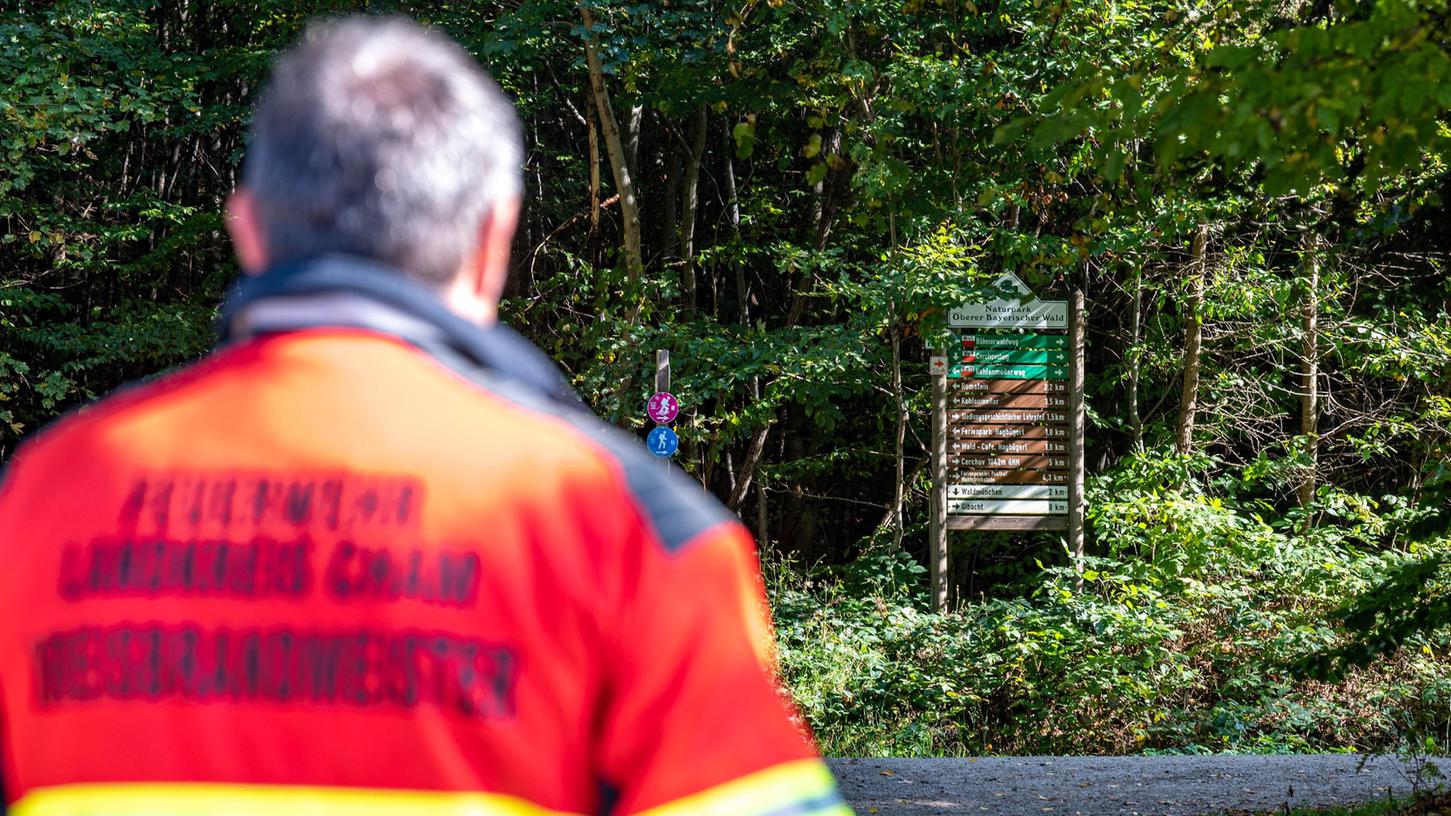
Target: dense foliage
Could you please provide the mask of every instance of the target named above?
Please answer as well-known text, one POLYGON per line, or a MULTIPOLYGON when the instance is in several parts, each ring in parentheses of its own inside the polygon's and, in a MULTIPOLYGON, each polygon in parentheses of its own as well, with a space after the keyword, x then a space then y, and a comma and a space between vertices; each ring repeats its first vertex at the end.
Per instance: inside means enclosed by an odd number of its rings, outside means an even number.
POLYGON ((1412 552, 1367 552, 1360 538, 1387 520, 1378 514, 1359 514, 1343 529, 1323 527, 1305 535, 1267 523, 1231 488, 1216 496, 1188 476, 1210 464, 1171 457, 1134 456, 1090 486, 1102 554, 1090 558, 1081 583, 1072 568, 1051 565, 1017 582, 1014 593, 981 600, 946 615, 930 614, 918 564, 897 551, 875 550, 843 569, 817 571, 806 584, 779 563, 771 571, 784 674, 827 751, 843 755, 939 755, 1237 751, 1250 752, 1385 750, 1446 746, 1451 729, 1451 684, 1445 632, 1409 634, 1400 653, 1348 671, 1335 683, 1304 678, 1302 664, 1345 640, 1334 614, 1347 596, 1373 588, 1385 572, 1451 551, 1451 538, 1427 541, 1412 552))
MULTIPOLYGON (((817 574, 812 586, 781 577, 775 595, 789 679, 827 744, 838 751, 1277 749, 1387 744, 1413 719, 1445 717, 1448 670, 1434 615, 1408 619, 1399 586, 1441 610, 1439 553, 1451 522, 1451 281, 1446 272, 1451 19, 1446 0, 1191 3, 1028 0, 698 0, 595 3, 366 4, 369 11, 404 10, 449 31, 489 66, 517 102, 527 129, 527 195, 505 315, 562 362, 578 389, 604 417, 639 429, 657 347, 672 351, 684 466, 752 525, 778 575, 817 574), (974 296, 1002 270, 1014 271, 1046 297, 1081 287, 1089 299, 1090 553, 1081 588, 1052 536, 962 535, 954 544, 955 613, 932 617, 919 606, 925 535, 928 348, 942 341, 943 308, 974 296), (1289 670, 1334 676, 1311 652, 1340 645, 1332 663, 1367 664, 1330 686, 1289 670), (1349 648, 1343 630, 1412 623, 1349 648), (1386 584, 1337 617, 1353 593, 1386 584)), ((51 0, 0 4, 0 460, 63 409, 206 352, 213 312, 235 267, 220 229, 220 200, 235 182, 250 102, 271 60, 313 16, 353 8, 341 3, 51 0)))

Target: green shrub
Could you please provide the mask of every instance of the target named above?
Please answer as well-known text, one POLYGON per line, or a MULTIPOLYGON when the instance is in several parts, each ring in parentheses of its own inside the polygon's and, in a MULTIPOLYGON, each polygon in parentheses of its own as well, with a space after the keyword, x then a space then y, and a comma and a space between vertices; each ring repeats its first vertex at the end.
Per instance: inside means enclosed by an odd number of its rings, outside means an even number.
MULTIPOLYGON (((1081 580, 1070 566, 1042 565, 998 594, 939 615, 928 612, 924 570, 906 553, 875 548, 847 567, 806 571, 786 563, 768 563, 769 588, 779 635, 783 676, 826 753, 837 755, 924 755, 1237 751, 1276 752, 1388 749, 1411 733, 1445 734, 1451 727, 1451 665, 1444 636, 1434 631, 1406 636, 1407 648, 1331 683, 1309 678, 1296 670, 1309 657, 1346 642, 1336 611, 1397 569, 1405 554, 1368 551, 1350 526, 1321 527, 1300 535, 1266 521, 1228 495, 1212 496, 1198 485, 1194 463, 1139 459, 1092 483, 1090 493, 1096 553, 1086 560, 1081 580)), ((1422 551, 1448 547, 1443 541, 1422 544, 1422 551)))

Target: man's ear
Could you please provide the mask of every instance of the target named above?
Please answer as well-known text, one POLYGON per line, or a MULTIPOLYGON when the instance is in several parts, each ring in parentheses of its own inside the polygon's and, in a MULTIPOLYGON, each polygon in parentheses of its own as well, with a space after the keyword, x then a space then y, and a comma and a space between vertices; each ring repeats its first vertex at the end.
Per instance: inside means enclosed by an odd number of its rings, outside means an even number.
POLYGON ((516 196, 496 202, 479 228, 478 245, 473 281, 476 294, 488 303, 496 305, 501 298, 508 278, 511 245, 516 228, 521 205, 521 199, 516 196))
POLYGON ((266 246, 261 224, 256 209, 256 202, 245 188, 239 187, 228 196, 225 208, 225 222, 228 233, 233 243, 235 254, 244 273, 255 276, 261 274, 267 267, 266 246))
POLYGON ((479 226, 473 253, 463 262, 458 272, 442 292, 443 299, 452 311, 479 326, 487 326, 497 321, 497 306, 508 278, 510 248, 520 209, 520 198, 512 197, 494 204, 488 215, 479 226))

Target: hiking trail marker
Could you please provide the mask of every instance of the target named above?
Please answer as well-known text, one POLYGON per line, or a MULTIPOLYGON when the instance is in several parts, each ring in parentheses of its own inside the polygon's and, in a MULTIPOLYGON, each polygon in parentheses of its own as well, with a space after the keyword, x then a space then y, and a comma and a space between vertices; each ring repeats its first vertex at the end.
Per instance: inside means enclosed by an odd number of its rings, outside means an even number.
POLYGON ((653 394, 647 403, 647 416, 657 424, 664 425, 672 423, 679 413, 679 403, 673 394, 666 391, 660 391, 653 394))
POLYGON ((934 610, 944 611, 948 604, 948 532, 952 530, 1011 531, 1066 530, 1069 548, 1081 571, 1083 554, 1083 447, 1084 407, 1083 394, 1084 298, 1076 289, 1069 301, 1042 301, 1013 273, 1004 273, 994 285, 1017 295, 963 306, 948 312, 956 347, 933 354, 929 367, 933 384, 933 483, 930 534, 934 610))
POLYGON ((662 425, 651 430, 647 437, 647 446, 653 455, 663 458, 670 458, 679 448, 679 438, 670 427, 662 425))

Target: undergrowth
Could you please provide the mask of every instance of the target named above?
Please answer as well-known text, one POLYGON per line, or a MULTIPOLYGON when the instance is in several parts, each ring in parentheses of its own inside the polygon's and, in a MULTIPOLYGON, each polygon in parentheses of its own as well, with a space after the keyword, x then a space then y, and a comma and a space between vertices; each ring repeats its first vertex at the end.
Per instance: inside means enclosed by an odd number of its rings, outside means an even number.
POLYGON ((1433 537, 1409 547, 1385 546, 1405 519, 1381 514, 1372 500, 1339 502, 1359 515, 1339 514, 1327 501, 1308 528, 1295 513, 1266 521, 1263 506, 1236 502, 1233 489, 1154 469, 1164 465, 1143 459, 1094 481, 1089 488, 1094 544, 1080 576, 1064 553, 1035 560, 1018 580, 944 615, 929 612, 925 570, 907 553, 877 546, 846 567, 806 570, 778 561, 766 563, 784 678, 825 753, 840 756, 911 756, 1179 752, 1298 752, 1396 750, 1408 741, 1446 745, 1451 731, 1451 651, 1441 628, 1414 634, 1394 654, 1348 670, 1335 682, 1311 679, 1299 668, 1308 657, 1343 644, 1348 635, 1335 613, 1405 563, 1451 550, 1451 539, 1433 537))

